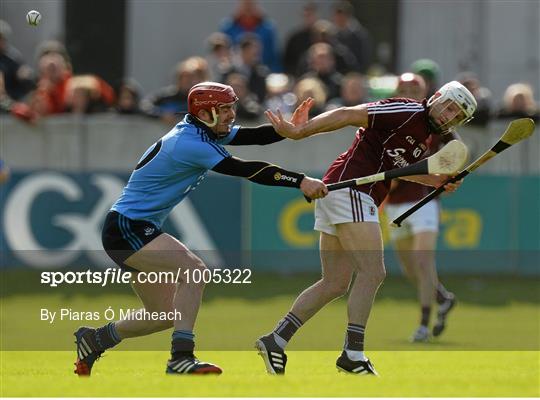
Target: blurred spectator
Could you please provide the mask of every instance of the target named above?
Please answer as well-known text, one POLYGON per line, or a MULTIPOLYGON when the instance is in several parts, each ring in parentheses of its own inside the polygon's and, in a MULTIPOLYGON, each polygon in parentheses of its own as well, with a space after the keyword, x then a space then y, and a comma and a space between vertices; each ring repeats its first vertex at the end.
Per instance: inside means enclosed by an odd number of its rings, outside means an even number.
MULTIPOLYGON (((353 53, 344 45, 339 42, 336 38, 336 27, 329 21, 322 19, 316 22, 313 27, 311 41, 312 44, 325 43, 331 46, 333 53, 335 68, 339 73, 345 73, 353 71, 357 71, 359 67, 356 59, 353 53)), ((309 61, 309 52, 305 51, 300 61, 297 71, 297 75, 302 75, 310 70, 309 61)))
POLYGON ((226 72, 232 69, 233 60, 232 47, 230 39, 226 34, 220 32, 212 33, 207 40, 209 49, 209 53, 207 57, 210 76, 210 79, 221 83, 226 72))
POLYGON ((313 77, 302 78, 295 86, 294 90, 297 100, 297 105, 301 104, 301 102, 311 97, 314 99, 314 104, 309 113, 310 118, 315 116, 324 111, 327 99, 326 90, 324 83, 320 79, 313 77))
POLYGON ((255 95, 249 91, 246 78, 244 75, 237 73, 232 73, 227 76, 225 83, 233 88, 239 99, 236 112, 237 118, 244 120, 257 120, 262 116, 263 110, 255 95))
POLYGON ((416 100, 421 101, 426 98, 427 94, 427 86, 425 80, 419 75, 408 72, 404 73, 399 77, 394 97, 408 98, 416 100))
POLYGON ((360 23, 354 15, 354 9, 350 2, 346 0, 340 0, 335 3, 333 9, 333 21, 337 29, 336 37, 337 41, 345 46, 354 56, 356 60, 356 64, 355 71, 365 73, 370 65, 371 61, 372 46, 370 36, 368 32, 360 23))
POLYGON ((11 100, 17 101, 21 99, 34 88, 33 72, 29 66, 23 63, 20 52, 12 46, 8 44, 8 40, 11 34, 11 28, 7 22, 0 20, 0 73, 3 77, 3 83, 4 95, 11 100))
POLYGON ((366 83, 363 75, 356 72, 351 72, 344 76, 342 81, 340 93, 340 97, 332 99, 327 105, 326 109, 329 110, 343 106, 349 107, 368 102, 367 95, 366 83))
POLYGON ((290 75, 295 75, 298 71, 300 61, 302 56, 306 50, 312 43, 313 32, 312 32, 314 25, 317 20, 317 5, 313 2, 310 1, 303 6, 303 25, 291 34, 286 41, 283 59, 284 71, 290 75))
POLYGON ((198 83, 209 80, 208 64, 206 60, 200 57, 191 57, 177 64, 176 71, 176 82, 172 85, 162 88, 156 93, 145 98, 141 103, 141 108, 146 115, 159 118, 167 124, 175 124, 187 111, 187 96, 190 88, 198 83))
POLYGON ((269 67, 274 72, 279 72, 281 68, 278 50, 278 45, 276 29, 271 21, 265 16, 255 0, 238 0, 237 9, 234 15, 224 20, 221 26, 221 31, 229 36, 234 44, 238 44, 245 33, 253 33, 257 35, 262 45, 262 62, 269 67))
POLYGON ((65 99, 66 111, 78 114, 87 114, 107 111, 114 104, 115 98, 114 89, 102 79, 94 75, 79 75, 71 78, 68 82, 66 89, 66 95, 65 99))
POLYGON ((267 98, 265 104, 265 108, 275 111, 279 109, 286 118, 290 117, 294 111, 297 101, 296 95, 291 90, 291 79, 286 74, 280 73, 273 73, 268 76, 266 80, 267 94, 267 98))
POLYGON ((369 101, 376 101, 393 97, 395 94, 398 83, 399 77, 395 75, 391 74, 386 74, 379 76, 371 76, 368 80, 368 85, 369 101))
POLYGON ((0 160, 0 185, 5 183, 9 180, 10 172, 9 168, 7 166, 1 158, 0 160))
POLYGON ((36 90, 33 94, 30 103, 31 109, 39 116, 43 116, 65 112, 66 108, 65 99, 67 84, 72 75, 71 63, 67 52, 64 45, 56 41, 47 41, 40 44, 38 51, 38 72, 39 76, 36 90))
POLYGON ((486 126, 490 119, 492 114, 491 93, 487 88, 481 86, 480 82, 476 74, 466 71, 468 72, 463 72, 456 77, 456 80, 463 84, 473 95, 477 102, 477 108, 474 114, 474 118, 469 123, 469 125, 482 126, 486 126))
POLYGON ((139 114, 142 112, 139 106, 140 99, 142 90, 139 84, 135 80, 127 79, 122 82, 117 91, 117 98, 116 109, 117 113, 122 114, 130 115, 139 114))
POLYGON ((225 74, 225 80, 227 79, 227 75, 231 73, 240 73, 246 77, 248 84, 249 90, 256 95, 259 103, 262 103, 266 97, 266 78, 270 72, 267 66, 261 64, 261 43, 256 35, 248 33, 244 35, 240 41, 239 46, 239 54, 235 59, 233 67, 225 74))
POLYGON ((436 91, 439 87, 440 72, 440 68, 438 64, 434 61, 429 59, 419 59, 414 62, 411 66, 411 71, 416 74, 420 75, 425 80, 427 87, 427 98, 431 97, 436 91))
POLYGON ((314 77, 323 82, 326 88, 326 99, 332 99, 340 95, 341 83, 343 77, 340 73, 336 71, 335 64, 335 59, 333 49, 328 43, 316 43, 309 48, 308 53, 308 57, 309 71, 301 78, 310 77, 314 77))
POLYGON ((503 98, 503 105, 497 113, 497 118, 521 118, 526 117, 531 118, 537 122, 540 118, 540 109, 538 103, 535 101, 532 86, 526 83, 514 83, 506 88, 503 98))

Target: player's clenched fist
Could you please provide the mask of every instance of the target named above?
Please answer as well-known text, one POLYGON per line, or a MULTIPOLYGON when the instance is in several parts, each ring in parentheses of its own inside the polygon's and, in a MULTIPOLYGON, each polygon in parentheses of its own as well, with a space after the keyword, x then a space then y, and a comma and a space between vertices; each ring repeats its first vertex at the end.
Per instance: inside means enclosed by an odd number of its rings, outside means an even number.
POLYGON ((312 178, 305 176, 302 181, 301 180, 300 189, 304 194, 306 196, 312 199, 323 198, 328 194, 328 190, 325 184, 320 180, 312 178))

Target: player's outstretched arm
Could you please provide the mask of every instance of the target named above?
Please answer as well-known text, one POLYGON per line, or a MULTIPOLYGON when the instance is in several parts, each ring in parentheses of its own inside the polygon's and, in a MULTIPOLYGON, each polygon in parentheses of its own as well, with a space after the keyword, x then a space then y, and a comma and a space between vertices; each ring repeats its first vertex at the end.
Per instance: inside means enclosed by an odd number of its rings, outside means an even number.
POLYGON ((233 157, 227 157, 211 169, 214 171, 225 175, 242 177, 259 184, 274 186, 278 186, 299 188, 307 197, 314 199, 324 197, 328 192, 326 186, 322 181, 305 176, 305 174, 288 171, 278 166, 262 161, 248 161, 233 157))
POLYGON ((276 143, 286 138, 280 135, 279 135, 271 124, 265 124, 260 126, 251 128, 249 127, 240 127, 238 131, 232 141, 227 144, 231 145, 235 145, 239 146, 244 145, 264 145, 276 143))
POLYGON ((287 121, 278 109, 276 114, 269 110, 264 113, 268 119, 272 124, 275 130, 282 136, 296 140, 308 137, 318 133, 329 132, 348 126, 366 127, 368 123, 367 105, 364 104, 352 107, 341 107, 321 114, 303 123, 292 123, 295 121, 287 121))

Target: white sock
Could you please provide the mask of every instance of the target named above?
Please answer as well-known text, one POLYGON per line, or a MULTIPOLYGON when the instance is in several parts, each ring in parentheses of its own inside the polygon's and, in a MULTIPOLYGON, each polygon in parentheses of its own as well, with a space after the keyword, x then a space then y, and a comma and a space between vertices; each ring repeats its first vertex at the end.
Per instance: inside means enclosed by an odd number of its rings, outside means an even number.
POLYGON ((280 348, 285 349, 285 348, 288 343, 287 341, 275 333, 273 333, 273 336, 276 343, 280 348))
POLYGON ((353 361, 367 361, 367 357, 365 356, 363 351, 357 351, 349 350, 345 350, 346 353, 348 358, 353 361))

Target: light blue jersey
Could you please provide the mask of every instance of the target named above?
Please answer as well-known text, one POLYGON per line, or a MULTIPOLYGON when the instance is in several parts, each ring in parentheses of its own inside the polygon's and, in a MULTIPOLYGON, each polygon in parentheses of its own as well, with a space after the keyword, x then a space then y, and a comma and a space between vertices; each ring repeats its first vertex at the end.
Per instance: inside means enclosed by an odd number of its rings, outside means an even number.
POLYGON ((139 161, 120 197, 110 209, 120 213, 133 220, 145 220, 151 222, 160 228, 170 212, 180 201, 199 185, 206 176, 209 170, 230 155, 222 146, 232 142, 240 126, 234 126, 228 136, 223 139, 215 140, 209 137, 205 128, 193 123, 193 117, 187 115, 183 120, 145 152, 139 161))

